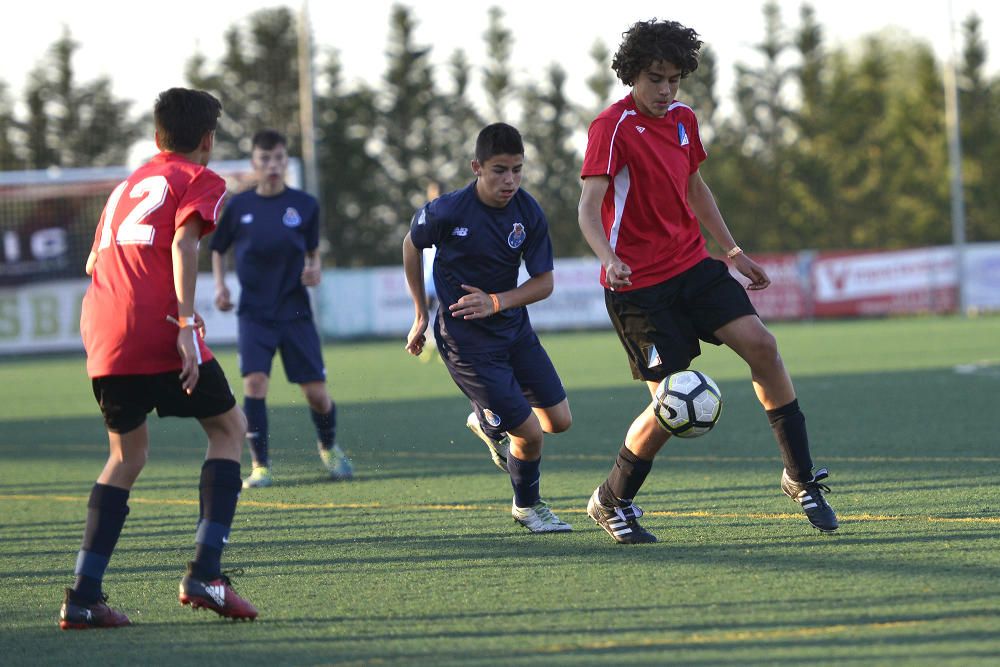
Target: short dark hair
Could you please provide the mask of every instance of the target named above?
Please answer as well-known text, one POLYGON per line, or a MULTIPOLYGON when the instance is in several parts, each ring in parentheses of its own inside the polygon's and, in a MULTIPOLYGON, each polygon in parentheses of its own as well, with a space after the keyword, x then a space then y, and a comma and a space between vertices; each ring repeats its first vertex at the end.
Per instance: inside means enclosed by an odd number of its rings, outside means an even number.
POLYGON ((699 52, 703 42, 699 40, 697 32, 674 21, 651 20, 634 23, 623 35, 623 40, 612 61, 612 68, 624 85, 630 86, 634 84, 640 73, 659 61, 669 62, 680 68, 682 78, 686 78, 689 74, 697 69, 699 62, 699 52))
POLYGON ((287 147, 288 143, 286 137, 278 131, 271 129, 263 129, 256 132, 252 139, 252 148, 259 148, 263 150, 270 150, 279 145, 287 147))
POLYGON ((187 153, 196 150, 205 134, 216 129, 222 110, 221 101, 206 91, 181 88, 171 88, 158 94, 154 109, 154 121, 161 148, 173 152, 187 153))
POLYGON ((503 154, 518 155, 524 155, 524 146, 522 138, 518 130, 509 124, 500 122, 489 125, 482 129, 477 138, 475 150, 475 158, 481 165, 494 156, 503 154))

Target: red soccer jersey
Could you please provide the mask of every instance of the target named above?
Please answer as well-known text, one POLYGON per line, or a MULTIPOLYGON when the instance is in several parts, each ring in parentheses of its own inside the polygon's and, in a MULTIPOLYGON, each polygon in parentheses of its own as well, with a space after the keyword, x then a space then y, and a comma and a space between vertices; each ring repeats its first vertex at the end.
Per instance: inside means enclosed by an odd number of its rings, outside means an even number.
MULTIPOLYGON (((182 364, 176 346, 178 327, 165 318, 178 315, 171 248, 175 232, 191 215, 197 214, 207 222, 201 232, 202 236, 212 231, 225 191, 224 179, 205 167, 168 152, 162 152, 138 169, 113 191, 102 214, 92 249, 97 255, 90 286, 83 300, 80 328, 87 355, 88 376, 156 374, 180 369, 182 364)), ((201 362, 212 360, 212 355, 204 341, 197 337, 201 362)))
MULTIPOLYGON (((687 202, 688 180, 707 156, 701 141, 695 115, 689 107, 679 102, 671 104, 663 118, 647 116, 639 112, 630 94, 602 112, 591 124, 581 177, 608 176, 611 180, 601 208, 603 227, 612 248, 621 260, 632 269, 631 286, 617 289, 624 291, 657 284, 683 272, 708 256, 698 221, 687 202)), ((599 280, 607 288, 604 268, 599 280)))

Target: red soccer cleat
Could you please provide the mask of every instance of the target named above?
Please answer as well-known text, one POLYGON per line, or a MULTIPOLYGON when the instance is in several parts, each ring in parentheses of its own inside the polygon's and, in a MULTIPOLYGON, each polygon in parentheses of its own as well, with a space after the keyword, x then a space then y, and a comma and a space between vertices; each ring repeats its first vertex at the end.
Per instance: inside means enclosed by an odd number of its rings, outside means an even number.
POLYGON ((182 605, 190 605, 195 609, 209 609, 226 618, 253 620, 257 617, 258 611, 250 602, 242 598, 232 589, 230 578, 223 573, 209 581, 205 581, 192 576, 190 565, 188 572, 180 582, 179 591, 179 600, 182 605))
POLYGON ((111 608, 106 604, 107 596, 102 594, 101 598, 91 604, 85 604, 72 599, 73 593, 72 589, 67 588, 65 592, 65 598, 60 610, 60 617, 59 624, 61 629, 83 629, 116 628, 130 625, 131 623, 127 616, 123 613, 111 608))

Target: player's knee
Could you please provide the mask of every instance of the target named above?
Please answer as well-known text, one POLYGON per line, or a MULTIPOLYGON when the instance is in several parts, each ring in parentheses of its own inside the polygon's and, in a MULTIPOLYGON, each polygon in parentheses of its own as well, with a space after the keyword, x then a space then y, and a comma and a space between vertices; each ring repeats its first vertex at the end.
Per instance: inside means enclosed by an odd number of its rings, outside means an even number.
POLYGON ((549 433, 560 433, 568 431, 572 424, 572 415, 568 410, 563 414, 557 414, 550 419, 550 428, 546 430, 549 433))

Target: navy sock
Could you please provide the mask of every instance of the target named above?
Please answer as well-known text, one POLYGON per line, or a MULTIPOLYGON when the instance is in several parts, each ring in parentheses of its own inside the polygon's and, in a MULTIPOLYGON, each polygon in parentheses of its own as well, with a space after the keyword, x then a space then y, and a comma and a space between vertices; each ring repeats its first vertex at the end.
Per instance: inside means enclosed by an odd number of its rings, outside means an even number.
POLYGON ((809 447, 804 415, 800 409, 796 399, 786 405, 775 409, 765 411, 769 421, 782 456, 784 467, 792 480, 799 482, 808 482, 812 477, 812 462, 809 447))
POLYGON ((652 461, 645 461, 634 454, 623 444, 619 452, 614 465, 606 480, 599 489, 599 498, 601 503, 607 506, 627 505, 634 499, 645 480, 651 469, 652 461))
POLYGON ((507 466, 514 492, 514 504, 518 507, 530 507, 538 503, 540 499, 539 484, 540 480, 540 458, 534 461, 524 461, 517 458, 512 454, 508 452, 507 466))
POLYGON ((265 398, 244 397, 244 410, 247 420, 247 438, 252 460, 255 466, 265 466, 269 465, 268 446, 268 420, 265 398))
POLYGON ((209 459, 203 464, 200 483, 200 499, 201 513, 196 535, 196 550, 193 568, 199 579, 213 579, 221 573, 221 555, 228 538, 241 488, 240 466, 238 462, 225 459, 209 459))
POLYGON ((129 512, 128 506, 129 490, 98 483, 94 483, 88 503, 88 513, 82 545, 78 555, 75 570, 76 579, 73 589, 74 597, 83 602, 92 602, 98 600, 102 591, 102 582, 104 574, 129 512))
POLYGON ((322 414, 310 409, 311 417, 316 429, 318 439, 321 447, 327 450, 331 449, 335 443, 336 437, 336 404, 331 401, 331 410, 326 414, 322 414))

